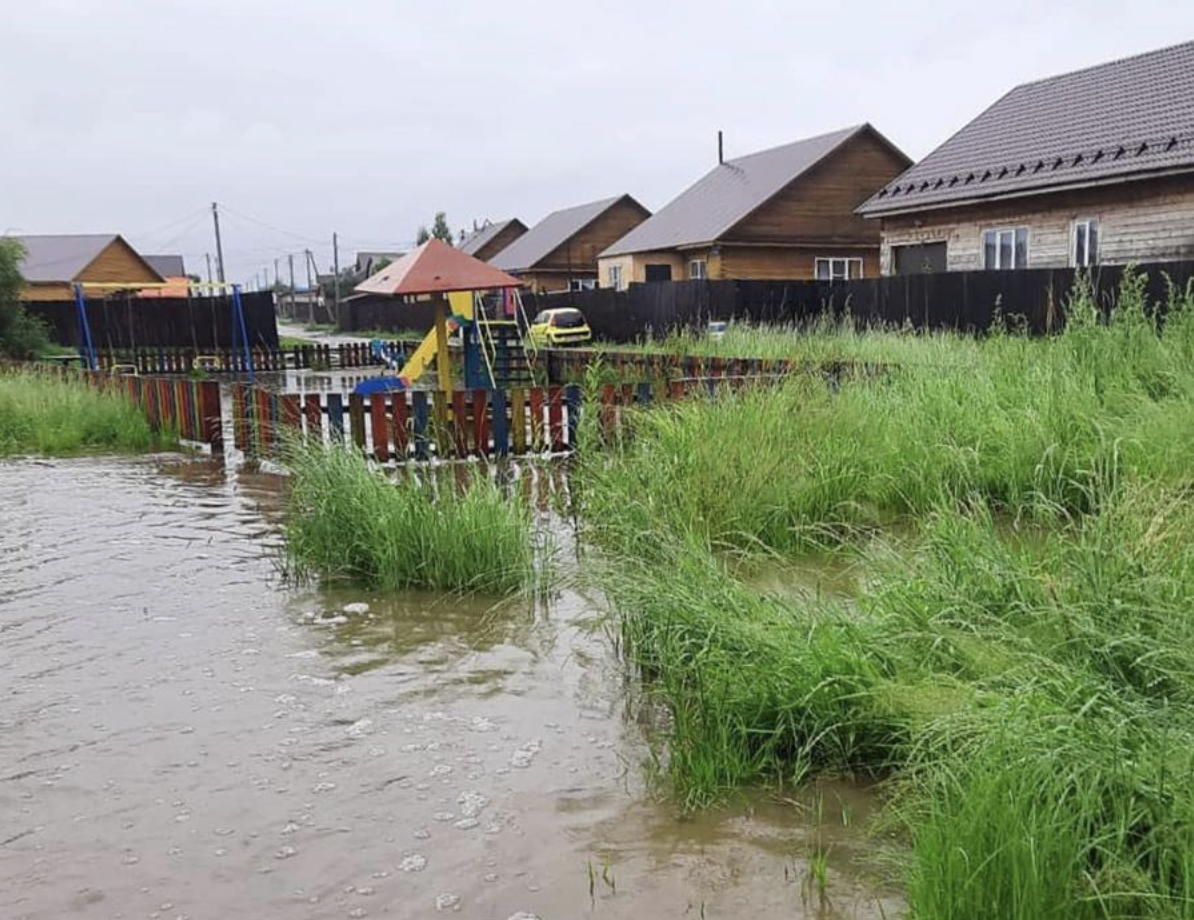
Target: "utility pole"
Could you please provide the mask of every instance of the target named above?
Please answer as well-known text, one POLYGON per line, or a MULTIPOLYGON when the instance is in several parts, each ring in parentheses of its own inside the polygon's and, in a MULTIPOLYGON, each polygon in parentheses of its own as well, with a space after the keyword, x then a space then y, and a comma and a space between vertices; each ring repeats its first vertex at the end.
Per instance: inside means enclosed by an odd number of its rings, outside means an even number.
POLYGON ((212 202, 212 211, 216 248, 218 275, 219 281, 222 285, 226 280, 221 238, 217 202, 212 202))
POLYGON ((295 288, 294 267, 294 258, 293 254, 288 254, 289 282, 290 289, 292 296, 295 288))
POLYGON ((279 286, 280 281, 279 276, 279 259, 275 257, 274 262, 274 284, 275 288, 279 286))
POLYGON ((210 253, 205 253, 206 266, 207 270, 207 281, 209 286, 211 285, 213 280, 212 275, 212 266, 210 253))
POLYGON ((312 276, 311 272, 312 256, 311 252, 308 248, 305 252, 305 259, 307 283, 306 287, 309 296, 312 290, 312 276))
POLYGON ((338 234, 333 232, 333 241, 334 299, 335 318, 338 326, 340 317, 340 293, 339 289, 340 277, 339 261, 338 238, 338 234))

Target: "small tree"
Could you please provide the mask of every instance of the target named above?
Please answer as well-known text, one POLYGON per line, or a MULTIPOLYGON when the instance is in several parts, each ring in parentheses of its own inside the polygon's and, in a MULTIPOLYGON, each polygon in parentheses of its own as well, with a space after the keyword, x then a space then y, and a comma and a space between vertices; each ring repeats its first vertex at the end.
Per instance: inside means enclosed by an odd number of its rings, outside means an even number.
POLYGON ((21 303, 20 296, 25 284, 20 268, 25 252, 19 241, 11 238, 0 238, 0 354, 20 358, 31 358, 50 344, 44 324, 28 314, 21 303))
POLYGON ((453 245, 454 238, 446 217, 446 213, 441 211, 435 214, 433 225, 431 232, 431 236, 444 242, 450 246, 453 245))
POLYGON ((425 225, 420 225, 416 235, 416 244, 421 245, 426 242, 431 238, 431 234, 425 225))

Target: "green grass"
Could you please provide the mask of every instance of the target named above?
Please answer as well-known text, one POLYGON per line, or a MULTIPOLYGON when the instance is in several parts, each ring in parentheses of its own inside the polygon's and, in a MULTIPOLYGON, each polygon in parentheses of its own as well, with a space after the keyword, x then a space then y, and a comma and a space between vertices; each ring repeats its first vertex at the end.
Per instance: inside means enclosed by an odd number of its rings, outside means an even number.
MULTIPOLYGON (((626 652, 664 716, 666 773, 683 805, 699 808, 749 783, 792 785, 819 773, 883 778, 912 915, 919 920, 1109 920, 1113 918, 1194 918, 1194 360, 1194 298, 1174 296, 1163 332, 1153 323, 1136 279, 1127 280, 1111 323, 1100 324, 1080 291, 1066 332, 1040 341, 1003 333, 980 340, 942 335, 900 342, 900 367, 882 378, 847 380, 836 393, 814 380, 637 412, 607 451, 582 454, 577 484, 586 534, 601 548, 595 574, 620 617, 626 652), (778 557, 799 566, 802 553, 826 549, 853 554, 867 573, 848 600, 802 591, 768 594, 742 580, 754 560, 778 557)), ((890 338, 868 346, 847 331, 834 357, 896 355, 890 338)))
POLYGON ((542 575, 537 567, 532 510, 520 493, 506 494, 481 474, 462 486, 447 476, 399 471, 394 481, 368 463, 360 453, 339 447, 301 446, 293 449, 287 462, 293 474, 288 518, 285 530, 287 559, 291 573, 357 581, 386 590, 410 588, 501 594, 534 589, 542 575))
POLYGON ((143 414, 119 395, 102 393, 87 386, 80 380, 68 381, 54 376, 28 371, 18 371, 11 373, 0 373, 0 456, 23 454, 62 456, 101 452, 141 452, 154 449, 159 444, 143 414))

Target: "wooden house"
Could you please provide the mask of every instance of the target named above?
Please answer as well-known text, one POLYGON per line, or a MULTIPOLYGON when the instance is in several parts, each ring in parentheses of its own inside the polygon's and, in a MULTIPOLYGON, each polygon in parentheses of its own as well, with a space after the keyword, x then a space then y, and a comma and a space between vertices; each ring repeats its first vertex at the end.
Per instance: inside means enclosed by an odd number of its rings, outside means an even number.
POLYGON ((461 251, 483 261, 488 261, 520 237, 526 233, 528 229, 522 221, 516 218, 495 222, 486 221, 464 237, 457 248, 461 251))
POLYGON ((164 283, 163 277, 118 234, 81 234, 77 235, 30 235, 17 237, 25 251, 20 270, 27 284, 21 296, 30 301, 67 301, 74 298, 74 284, 82 284, 88 293, 125 289, 132 291, 164 283))
POLYGON ((187 275, 183 255, 155 255, 147 254, 142 258, 166 281, 166 286, 149 288, 140 291, 139 296, 149 298, 186 298, 190 294, 191 278, 187 275))
POLYGON ((650 217, 650 212, 632 197, 627 194, 557 211, 550 214, 489 260, 492 265, 518 277, 535 293, 574 290, 596 287, 598 276, 598 254, 650 217))
POLYGON ((859 204, 908 166, 911 160, 868 123, 722 162, 657 213, 600 253, 601 286, 623 289, 628 283, 693 279, 785 280, 822 278, 829 281, 878 275, 879 230, 853 213, 859 204))
POLYGON ((881 261, 884 274, 1060 267, 1194 259, 1194 41, 1015 87, 927 157, 883 187, 858 210, 881 226, 881 261))

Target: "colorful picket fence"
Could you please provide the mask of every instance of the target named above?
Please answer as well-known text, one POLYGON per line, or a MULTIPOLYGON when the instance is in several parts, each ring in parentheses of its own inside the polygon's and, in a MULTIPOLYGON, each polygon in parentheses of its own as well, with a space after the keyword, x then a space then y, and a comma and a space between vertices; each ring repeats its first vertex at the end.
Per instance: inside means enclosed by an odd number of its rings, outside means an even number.
POLYGON ((381 462, 464 458, 472 456, 496 457, 542 453, 562 453, 576 448, 582 396, 578 386, 516 388, 508 390, 458 390, 448 393, 418 390, 366 395, 330 393, 280 394, 258 386, 232 384, 231 390, 233 445, 248 457, 261 458, 277 454, 292 437, 301 436, 335 445, 354 446, 381 462))
POLYGON ((183 378, 120 376, 100 371, 95 372, 59 366, 38 367, 40 372, 63 379, 76 381, 104 392, 117 393, 125 397, 129 403, 141 410, 154 432, 174 432, 183 441, 209 446, 214 454, 222 453, 224 446, 220 386, 218 382, 183 378))

